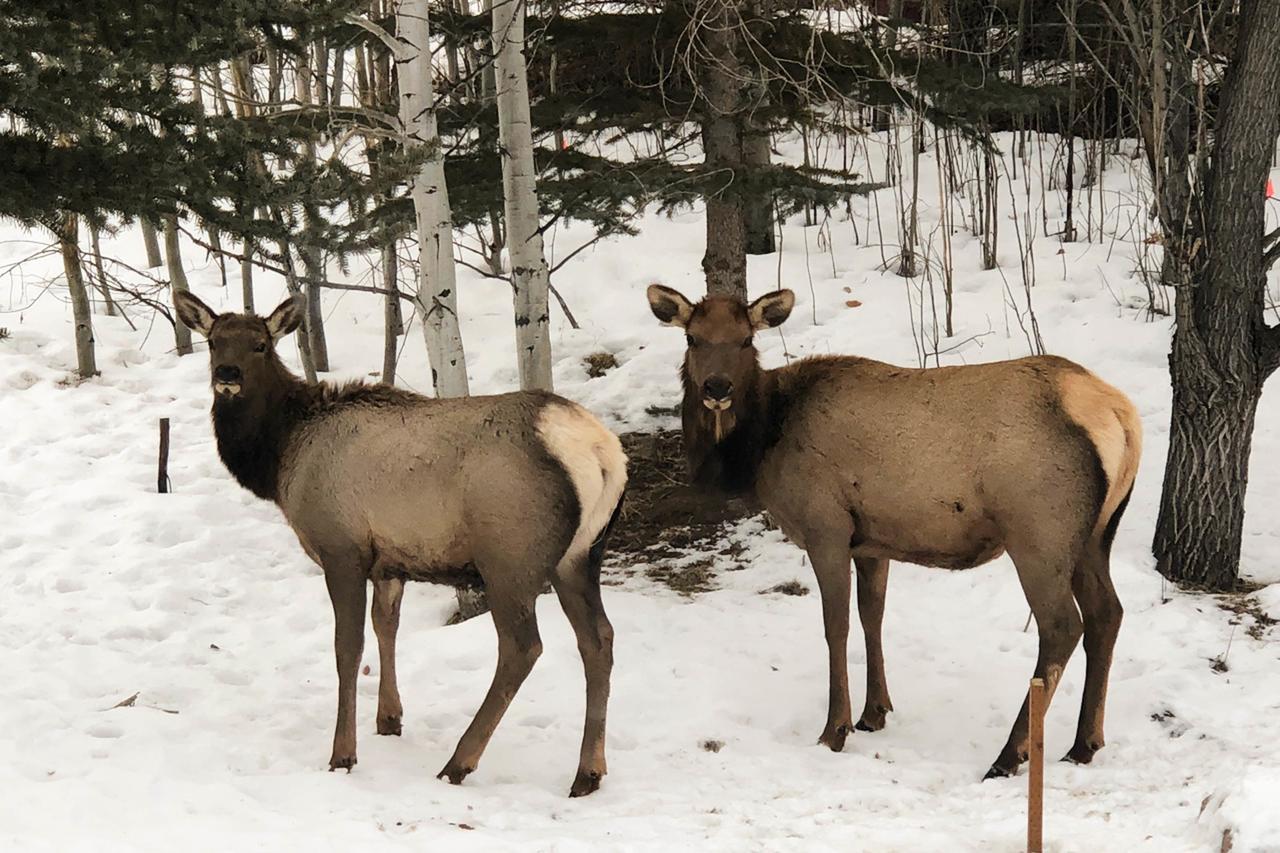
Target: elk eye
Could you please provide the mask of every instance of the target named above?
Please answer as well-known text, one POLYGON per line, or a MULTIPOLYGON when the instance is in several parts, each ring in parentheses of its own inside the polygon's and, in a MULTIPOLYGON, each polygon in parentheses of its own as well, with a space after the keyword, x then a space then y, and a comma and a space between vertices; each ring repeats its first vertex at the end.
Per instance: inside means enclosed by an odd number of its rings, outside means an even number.
POLYGON ((743 349, 749 348, 753 342, 753 336, 749 336, 745 338, 741 345, 743 349))
POLYGON ((691 348, 696 346, 696 342, 695 338, 691 335, 686 334, 686 338, 687 346, 691 348))
POLYGON ((267 349, 267 345, 264 343, 260 343, 254 347, 254 351, 257 353, 265 353, 267 349))

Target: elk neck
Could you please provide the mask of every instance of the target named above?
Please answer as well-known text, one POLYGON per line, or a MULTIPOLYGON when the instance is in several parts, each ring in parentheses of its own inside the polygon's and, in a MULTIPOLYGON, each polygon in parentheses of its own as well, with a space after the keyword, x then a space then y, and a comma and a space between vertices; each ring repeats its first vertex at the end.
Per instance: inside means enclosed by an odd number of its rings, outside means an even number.
POLYGON ((765 454, 776 442, 786 407, 778 394, 775 371, 764 371, 754 359, 749 373, 736 381, 731 409, 721 414, 721 425, 717 436, 716 414, 703 405, 701 390, 691 382, 686 364, 681 371, 683 388, 682 417, 683 435, 690 478, 694 485, 733 494, 753 493, 758 469, 765 454))
POLYGON ((212 418, 219 456, 238 483, 259 497, 278 503, 282 462, 290 438, 306 416, 315 395, 314 389, 293 375, 274 356, 270 380, 238 397, 226 398, 215 394, 212 410, 212 418))

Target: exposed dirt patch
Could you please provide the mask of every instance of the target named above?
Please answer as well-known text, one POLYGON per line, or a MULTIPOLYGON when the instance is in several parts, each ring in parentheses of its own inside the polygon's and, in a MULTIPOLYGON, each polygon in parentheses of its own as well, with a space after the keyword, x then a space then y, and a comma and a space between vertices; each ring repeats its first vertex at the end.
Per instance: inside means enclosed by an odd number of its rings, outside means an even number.
POLYGON ((587 373, 590 378, 598 378, 603 376, 610 370, 619 366, 615 356, 611 353, 602 351, 588 355, 582 360, 587 373))
POLYGON ((620 436, 629 460, 629 479, 623 512, 610 537, 607 573, 614 575, 614 583, 635 573, 635 566, 645 565, 644 575, 688 596, 714 588, 715 568, 721 557, 733 561, 743 550, 723 540, 727 525, 755 513, 743 499, 726 499, 688 486, 681 432, 665 430, 652 433, 630 433, 620 436), (695 554, 701 558, 691 563, 683 559, 695 554))
POLYGON ((1218 601, 1221 608, 1235 614, 1229 624, 1245 626, 1245 633, 1254 640, 1262 640, 1267 632, 1280 621, 1266 613, 1257 599, 1250 594, 1224 594, 1218 601))
POLYGON ((810 593, 810 589, 798 580, 794 580, 781 583, 769 588, 760 591, 760 594, 780 594, 794 596, 804 596, 810 593))

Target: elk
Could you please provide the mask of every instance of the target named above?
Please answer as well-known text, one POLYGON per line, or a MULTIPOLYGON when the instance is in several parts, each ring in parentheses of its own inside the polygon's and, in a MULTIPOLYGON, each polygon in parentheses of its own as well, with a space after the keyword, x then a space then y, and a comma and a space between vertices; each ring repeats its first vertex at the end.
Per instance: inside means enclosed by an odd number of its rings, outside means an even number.
MULTIPOLYGON (((1120 392, 1073 362, 1051 355, 969 366, 911 369, 853 356, 811 357, 771 370, 761 369, 752 334, 785 322, 795 303, 791 290, 775 291, 747 304, 736 298, 712 294, 695 304, 673 289, 653 284, 646 295, 658 320, 685 329, 682 423, 690 477, 697 485, 756 497, 788 538, 808 552, 820 590, 830 666, 828 718, 819 743, 840 752, 851 729, 878 731, 893 708, 885 680, 881 630, 889 563, 896 560, 949 569, 973 568, 1008 551, 1036 621, 1040 640, 1035 675, 1044 679, 1049 698, 1083 632, 1087 664, 1077 735, 1065 759, 1087 764, 1104 744, 1103 717, 1109 669, 1123 611, 1108 572, 1111 545, 1135 479, 1141 450, 1141 424, 1133 404, 1120 392), (857 603, 866 646, 866 704, 856 725, 852 719, 846 658, 852 558, 857 579, 857 603)), ((1028 754, 1028 705, 1025 699, 1007 741, 986 777, 1012 776, 1028 754)))
POLYGON ((604 741, 614 633, 602 605, 599 580, 606 539, 619 510, 626 480, 626 458, 616 437, 582 407, 549 393, 530 392, 457 399, 431 399, 386 385, 307 383, 292 375, 275 354, 275 343, 298 327, 303 315, 294 300, 286 301, 265 319, 251 314, 215 313, 196 296, 179 291, 174 298, 180 321, 208 340, 213 391, 212 420, 219 455, 234 479, 257 496, 277 503, 306 553, 322 568, 334 611, 339 706, 329 770, 356 765, 356 679, 363 646, 367 583, 373 581, 372 621, 379 648, 380 674, 376 728, 381 735, 400 735, 403 712, 395 675, 395 644, 405 580, 485 586, 499 643, 496 673, 481 706, 439 776, 457 785, 476 767, 495 728, 541 652, 534 599, 550 581, 576 635, 586 675, 586 717, 578 770, 569 795, 583 796, 597 789, 606 771, 604 741))

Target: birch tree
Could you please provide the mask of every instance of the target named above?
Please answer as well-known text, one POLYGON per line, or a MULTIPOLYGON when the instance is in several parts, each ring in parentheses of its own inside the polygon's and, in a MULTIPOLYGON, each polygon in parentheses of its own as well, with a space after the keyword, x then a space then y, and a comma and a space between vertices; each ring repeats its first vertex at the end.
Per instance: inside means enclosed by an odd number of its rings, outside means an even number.
POLYGON ((458 318, 451 214, 435 108, 427 0, 403 0, 396 6, 396 27, 400 42, 392 48, 399 65, 400 116, 406 148, 426 147, 427 155, 412 184, 420 256, 417 303, 436 392, 439 397, 466 396, 469 392, 464 348, 458 318))
POLYGON ((522 389, 552 390, 549 314, 549 273, 545 257, 538 209, 525 49, 525 0, 498 0, 492 7, 492 35, 497 81, 497 100, 506 228, 511 264, 511 278, 514 294, 517 358, 522 389))

